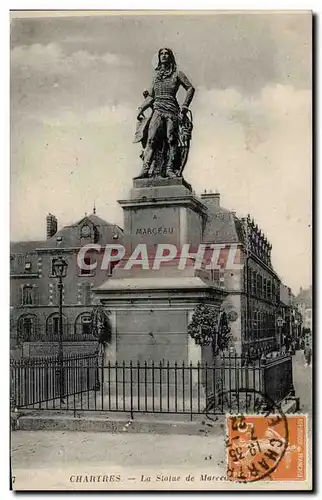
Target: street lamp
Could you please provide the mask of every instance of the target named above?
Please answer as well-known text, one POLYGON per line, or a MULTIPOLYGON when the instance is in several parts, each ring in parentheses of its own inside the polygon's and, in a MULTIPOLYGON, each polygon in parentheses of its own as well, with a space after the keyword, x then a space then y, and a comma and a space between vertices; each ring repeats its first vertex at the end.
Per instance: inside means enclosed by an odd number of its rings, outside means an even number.
POLYGON ((298 323, 299 323, 297 319, 296 318, 294 322, 295 326, 295 333, 297 339, 298 336, 298 323))
POLYGON ((282 329, 284 322, 283 318, 282 316, 278 316, 277 320, 276 320, 278 328, 278 345, 280 349, 282 345, 282 329))
POLYGON ((59 257, 53 259, 53 269, 54 277, 58 279, 59 305, 59 345, 58 356, 60 371, 59 369, 60 379, 60 399, 61 403, 64 403, 63 397, 64 389, 64 384, 63 361, 63 326, 62 303, 62 297, 63 285, 62 280, 66 277, 68 264, 61 256, 57 256, 59 257))

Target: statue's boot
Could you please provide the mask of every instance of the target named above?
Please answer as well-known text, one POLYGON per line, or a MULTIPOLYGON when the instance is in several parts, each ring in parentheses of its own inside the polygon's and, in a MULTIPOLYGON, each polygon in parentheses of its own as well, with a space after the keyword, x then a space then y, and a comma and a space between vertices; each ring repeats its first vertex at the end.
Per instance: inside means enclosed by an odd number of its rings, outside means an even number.
POLYGON ((171 178, 176 178, 177 176, 173 169, 172 165, 168 165, 166 169, 166 177, 171 178))
POLYGON ((147 178, 149 173, 150 166, 146 164, 143 164, 142 169, 140 175, 134 178, 135 179, 147 178))

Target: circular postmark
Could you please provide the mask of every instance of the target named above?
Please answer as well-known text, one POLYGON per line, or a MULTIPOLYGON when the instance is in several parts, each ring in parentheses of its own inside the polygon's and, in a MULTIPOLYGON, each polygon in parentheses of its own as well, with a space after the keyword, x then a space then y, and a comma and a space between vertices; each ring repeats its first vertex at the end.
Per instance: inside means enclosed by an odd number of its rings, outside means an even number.
POLYGON ((287 450, 289 435, 287 419, 280 405, 276 403, 269 397, 255 390, 239 388, 238 392, 230 391, 225 392, 227 402, 231 403, 233 398, 238 400, 234 404, 229 404, 229 411, 226 415, 227 437, 226 442, 227 476, 230 481, 249 483, 268 478, 272 479, 271 474, 276 471, 287 450))

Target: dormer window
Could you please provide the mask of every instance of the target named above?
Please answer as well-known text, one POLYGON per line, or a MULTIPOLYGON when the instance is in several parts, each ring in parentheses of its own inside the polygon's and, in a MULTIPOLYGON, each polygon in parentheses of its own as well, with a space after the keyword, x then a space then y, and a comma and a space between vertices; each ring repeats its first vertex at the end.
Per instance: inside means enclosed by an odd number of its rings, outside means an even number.
POLYGON ((86 225, 84 225, 81 229, 81 237, 84 238, 90 238, 92 234, 92 232, 90 226, 86 225))
POLYGON ((26 261, 28 262, 25 262, 25 271, 30 272, 32 268, 32 265, 30 261, 26 261))

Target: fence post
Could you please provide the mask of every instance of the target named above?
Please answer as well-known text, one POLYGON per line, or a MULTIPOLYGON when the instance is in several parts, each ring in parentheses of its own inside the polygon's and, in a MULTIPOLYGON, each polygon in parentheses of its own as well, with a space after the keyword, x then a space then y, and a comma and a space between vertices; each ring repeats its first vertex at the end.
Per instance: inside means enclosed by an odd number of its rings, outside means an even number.
MULTIPOLYGON (((133 420, 134 416, 133 418, 133 380, 132 365, 132 361, 130 361, 130 407, 131 419, 133 420)), ((123 396, 125 397, 124 394, 123 396)))
POLYGON ((292 397, 295 397, 295 390, 293 382, 293 365, 292 361, 293 359, 291 355, 289 355, 290 359, 290 391, 289 395, 292 397))
POLYGON ((261 394, 265 395, 266 394, 265 377, 265 371, 267 363, 267 359, 265 358, 261 358, 260 361, 260 390, 261 394))

